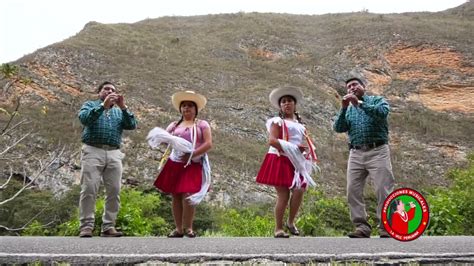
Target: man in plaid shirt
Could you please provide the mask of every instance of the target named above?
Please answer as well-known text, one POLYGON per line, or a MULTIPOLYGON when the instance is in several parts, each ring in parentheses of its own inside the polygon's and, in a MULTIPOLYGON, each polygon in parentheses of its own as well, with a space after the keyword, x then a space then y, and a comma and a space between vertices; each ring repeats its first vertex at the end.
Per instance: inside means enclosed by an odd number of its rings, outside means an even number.
POLYGON ((110 82, 104 82, 97 88, 99 100, 88 101, 83 104, 78 114, 79 119, 83 126, 82 139, 83 143, 81 161, 81 189, 79 206, 80 212, 80 237, 92 237, 93 233, 95 217, 94 218, 96 198, 99 189, 100 181, 103 180, 106 194, 105 199, 104 213, 102 219, 101 237, 119 237, 123 234, 115 229, 115 223, 120 206, 120 200, 119 196, 121 183, 122 171, 122 160, 125 154, 120 151, 123 130, 132 130, 136 128, 137 124, 134 114, 129 111, 125 103, 124 97, 118 93, 114 84, 110 82))
POLYGON ((340 133, 347 132, 349 137, 349 147, 350 151, 347 169, 347 192, 348 202, 350 209, 351 220, 357 229, 347 235, 352 238, 369 238, 371 233, 371 227, 367 220, 367 215, 363 195, 364 187, 368 176, 373 180, 378 204, 377 209, 377 215, 379 219, 379 233, 380 237, 389 237, 381 221, 381 214, 384 201, 388 195, 392 192, 394 185, 394 180, 388 143, 388 115, 390 110, 389 105, 383 97, 379 96, 370 96, 365 94, 365 85, 363 81, 358 78, 351 78, 346 81, 347 94, 342 98, 342 107, 335 120, 333 127, 336 132, 340 133))

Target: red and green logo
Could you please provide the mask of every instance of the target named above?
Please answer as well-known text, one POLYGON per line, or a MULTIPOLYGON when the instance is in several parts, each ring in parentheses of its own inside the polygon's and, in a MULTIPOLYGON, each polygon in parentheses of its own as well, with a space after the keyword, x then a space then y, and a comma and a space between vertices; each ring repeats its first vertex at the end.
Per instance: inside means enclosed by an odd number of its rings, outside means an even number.
POLYGON ((391 237, 400 241, 411 241, 421 236, 429 224, 429 207, 424 197, 418 191, 408 188, 402 188, 394 191, 385 199, 382 212, 382 222, 386 231, 391 235, 391 237))

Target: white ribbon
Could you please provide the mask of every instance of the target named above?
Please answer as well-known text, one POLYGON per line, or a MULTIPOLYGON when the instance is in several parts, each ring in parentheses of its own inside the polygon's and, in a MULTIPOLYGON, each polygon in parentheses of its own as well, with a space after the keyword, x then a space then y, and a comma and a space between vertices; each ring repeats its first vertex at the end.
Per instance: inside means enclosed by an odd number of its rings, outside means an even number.
POLYGON ((283 151, 295 168, 293 180, 292 184, 290 188, 297 188, 297 189, 301 188, 304 183, 306 183, 310 186, 315 187, 316 185, 315 181, 311 177, 313 170, 318 173, 320 170, 316 163, 310 159, 306 159, 299 149, 297 145, 281 139, 278 139, 279 143, 283 150, 283 151), (301 181, 300 176, 304 177, 303 178, 303 182, 301 181))
MULTIPOLYGON (((189 165, 191 162, 192 155, 194 151, 194 147, 196 143, 196 135, 197 137, 196 125, 194 125, 192 138, 194 143, 192 143, 178 136, 174 136, 162 128, 156 127, 150 131, 147 137, 148 144, 153 148, 157 147, 162 143, 166 143, 170 145, 175 150, 179 152, 186 153, 190 153, 189 160, 186 162, 185 167, 189 165)), ((187 197, 192 205, 196 205, 202 201, 207 193, 211 183, 211 169, 209 161, 207 154, 204 154, 201 158, 203 169, 202 178, 202 182, 200 191, 187 197)))

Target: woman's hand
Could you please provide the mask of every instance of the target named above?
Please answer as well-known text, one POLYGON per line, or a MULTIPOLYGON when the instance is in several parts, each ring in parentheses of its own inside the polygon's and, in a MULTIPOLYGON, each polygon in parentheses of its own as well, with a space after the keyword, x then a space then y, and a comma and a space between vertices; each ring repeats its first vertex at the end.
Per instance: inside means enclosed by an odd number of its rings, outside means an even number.
POLYGON ((298 144, 298 147, 301 153, 305 152, 305 151, 309 148, 305 145, 300 144, 299 146, 298 144))
POLYGON ((190 157, 191 153, 184 153, 183 155, 179 157, 179 160, 182 162, 188 162, 188 161, 190 157))

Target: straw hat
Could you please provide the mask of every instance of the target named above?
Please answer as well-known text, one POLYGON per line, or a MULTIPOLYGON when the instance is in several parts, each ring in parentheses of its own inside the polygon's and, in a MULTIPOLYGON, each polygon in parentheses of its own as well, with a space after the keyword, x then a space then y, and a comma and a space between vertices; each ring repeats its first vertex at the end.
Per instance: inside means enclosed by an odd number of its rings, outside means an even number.
POLYGON ((201 111, 205 106, 207 102, 207 100, 203 95, 196 93, 193 91, 183 91, 181 92, 177 92, 172 95, 172 103, 174 108, 179 112, 180 112, 180 108, 181 102, 185 101, 189 101, 194 102, 197 106, 198 111, 201 111))
POLYGON ((301 103, 303 98, 303 94, 300 88, 289 86, 284 86, 286 87, 277 88, 271 91, 269 98, 270 101, 273 106, 279 109, 280 107, 279 101, 281 97, 289 95, 295 98, 297 103, 301 103))

